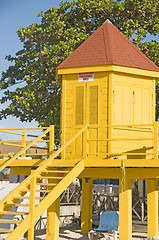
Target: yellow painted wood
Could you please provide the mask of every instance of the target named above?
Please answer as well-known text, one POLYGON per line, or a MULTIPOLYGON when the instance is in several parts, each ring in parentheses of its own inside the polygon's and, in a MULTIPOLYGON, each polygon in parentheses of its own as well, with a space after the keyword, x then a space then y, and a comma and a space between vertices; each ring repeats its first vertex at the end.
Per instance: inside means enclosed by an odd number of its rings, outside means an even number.
MULTIPOLYGON (((115 168, 103 167, 104 166, 97 168, 91 167, 93 168, 85 168, 85 169, 79 176, 79 178, 93 178, 93 177, 97 179, 99 178, 103 179, 107 176, 108 179, 119 179, 121 176, 121 168, 117 167, 115 168)), ((157 168, 149 168, 145 167, 147 168, 127 168, 125 169, 126 175, 128 179, 154 179, 159 179, 159 169, 157 168)))
MULTIPOLYGON (((35 205, 33 203, 35 195, 35 190, 34 192, 31 188, 31 204, 29 214, 25 219, 7 238, 8 239, 15 239, 15 235, 17 239, 17 240, 21 237, 28 228, 30 228, 29 232, 29 236, 31 240, 33 237, 33 224, 29 223, 34 223, 37 218, 46 210, 46 208, 50 207, 55 200, 56 202, 56 200, 64 190, 84 169, 84 161, 82 160, 74 167, 50 193, 44 199, 35 209, 35 205)), ((9 209, 13 206, 13 196, 16 196, 22 192, 27 192, 28 190, 28 185, 31 180, 31 183, 35 181, 36 178, 39 178, 39 173, 43 172, 49 165, 51 163, 51 167, 56 166, 56 168, 58 164, 55 164, 55 162, 50 162, 58 155, 73 141, 81 134, 85 131, 86 127, 84 127, 74 136, 58 150, 54 153, 46 160, 41 165, 37 170, 33 170, 35 171, 17 187, 3 199, 0 203, 0 208, 2 212, 3 211, 3 207, 6 202, 9 209)), ((59 160, 57 161, 60 164, 58 165, 63 166, 61 163, 63 161, 59 160)), ((76 161, 71 162, 71 164, 76 163, 76 161)), ((36 186, 31 184, 31 186, 36 186)), ((69 166, 70 168, 70 164, 69 162, 69 166)))
MULTIPOLYGON (((36 192, 36 177, 34 177, 31 179, 30 186, 30 196, 29 209, 30 221, 30 225, 28 231, 28 240, 34 240, 34 224, 36 219, 35 218, 35 208, 36 192)), ((35 170, 32 170, 31 173, 31 175, 32 173, 33 175, 35 170)))
POLYGON ((48 208, 47 213, 47 227, 46 240, 58 240, 59 238, 59 221, 60 205, 60 198, 57 198, 53 204, 52 202, 52 205, 48 208))
POLYGON ((119 240, 131 240, 132 238, 132 188, 131 179, 126 179, 126 176, 124 179, 120 178, 119 181, 119 240))
POLYGON ((48 142, 49 146, 49 156, 52 156, 50 155, 54 153, 54 125, 50 125, 51 129, 50 128, 49 139, 49 144, 48 142))
POLYGON ((158 159, 158 123, 159 122, 155 121, 154 126, 154 158, 155 160, 158 159))
POLYGON ((153 89, 152 102, 153 102, 152 107, 153 110, 152 121, 156 119, 156 107, 155 109, 156 103, 156 81, 154 78, 153 83, 153 89))
POLYGON ((13 212, 9 211, 11 212, 3 211, 1 213, 0 211, 0 215, 28 215, 28 213, 26 212, 13 212))
MULTIPOLYGON (((23 146, 19 144, 9 143, 4 142, 6 141, 1 141, 0 145, 1 144, 10 146, 14 146, 21 147, 23 146)), ((5 154, 8 156, 10 154, 5 154)))
MULTIPOLYGON (((34 214, 34 219, 37 220, 47 208, 51 206, 52 204, 60 195, 67 187, 67 186, 71 184, 71 183, 84 169, 84 162, 85 161, 81 160, 58 184, 44 199, 43 201, 42 201, 36 206, 34 214)), ((7 240, 13 240, 13 239, 17 240, 26 232, 30 225, 30 223, 31 215, 29 214, 17 227, 6 239, 7 240)), ((28 179, 32 178, 29 175, 29 177, 22 182, 21 186, 25 185, 24 184, 25 180, 28 182, 28 179)), ((33 177, 35 174, 34 172, 33 177)), ((55 154, 54 152, 53 156, 55 154)), ((0 205, 1 207, 1 203, 0 205)))
POLYGON ((0 232, 3 233, 9 233, 13 230, 7 229, 3 229, 1 230, 0 228, 0 232))
POLYGON ((10 164, 22 154, 27 150, 39 140, 50 131, 51 128, 47 128, 45 131, 34 140, 24 148, 20 150, 17 154, 10 159, 0 166, 0 171, 1 171, 6 167, 10 165, 8 164, 10 164))
MULTIPOLYGON (((19 174, 21 171, 22 169, 22 174, 25 175, 25 172, 27 176, 30 172, 30 167, 33 166, 39 166, 43 164, 46 160, 38 160, 34 159, 30 160, 29 161, 24 159, 23 161, 19 160, 10 164, 7 165, 7 167, 12 167, 15 174, 19 174), (26 173, 25 171, 26 169, 26 173)), ((111 161, 106 159, 104 160, 101 153, 100 157, 102 157, 97 161, 95 158, 89 159, 84 163, 86 168, 87 167, 120 167, 121 165, 120 153, 116 154, 110 153, 113 157, 117 155, 118 157, 119 155, 119 159, 111 159, 111 161)), ((159 167, 159 162, 158 160, 150 159, 144 159, 146 160, 139 158, 141 154, 137 154, 138 158, 134 159, 128 159, 128 162, 126 159, 124 160, 126 168, 127 167, 136 167, 141 168, 145 167, 150 168, 154 168, 159 167)), ((81 158, 77 159, 72 159, 64 161, 58 160, 51 160, 51 164, 54 166, 61 167, 73 167, 75 163, 81 160, 81 158)), ((5 162, 5 160, 0 160, 0 164, 5 162)), ((125 155, 127 154, 123 154, 123 156, 125 155)))
MULTIPOLYGON (((66 131, 65 133, 66 127, 66 84, 65 75, 63 75, 62 78, 62 90, 61 103, 62 101, 61 110, 61 116, 60 121, 61 121, 60 123, 62 132, 61 137, 61 145, 65 144, 66 142, 66 131)), ((67 150, 64 150, 61 154, 61 158, 64 159, 65 159, 65 151, 67 150)))
MULTIPOLYGON (((23 135, 23 133, 14 132, 3 129, 0 129, 0 133, 1 132, 12 134, 19 135, 23 135)), ((16 130, 15 128, 14 130, 16 130)))
MULTIPOLYGON (((112 113, 113 109, 112 106, 112 102, 114 105, 114 92, 112 90, 112 84, 113 78, 113 74, 109 74, 109 91, 108 89, 109 93, 108 106, 108 125, 111 126, 112 122, 112 113)), ((111 139, 112 137, 112 127, 108 127, 108 139, 111 139)), ((111 152, 111 143, 113 142, 109 141, 108 144, 108 152, 111 152)))
MULTIPOLYGON (((150 159, 143 159, 137 158, 139 159, 125 159, 124 162, 125 167, 134 167, 139 168, 148 167, 150 168, 159 167, 159 162, 158 160, 150 159)), ((113 159, 109 160, 105 159, 105 160, 102 159, 97 161, 96 159, 91 159, 84 162, 86 168, 87 167, 111 167, 109 168, 117 167, 121 167, 122 159, 121 160, 119 155, 119 159, 113 159)))
MULTIPOLYGON (((103 72, 99 73, 94 73, 94 81, 90 82, 78 82, 78 74, 73 74, 63 75, 62 86, 62 101, 65 105, 65 108, 62 108, 62 127, 65 127, 61 131, 65 134, 62 137, 68 140, 77 132, 84 126, 89 124, 89 138, 107 138, 107 127, 103 129, 98 129, 98 126, 107 126, 107 121, 108 117, 107 111, 108 107, 108 73, 103 72)), ((85 147, 84 138, 85 138, 84 134, 78 137, 70 146, 66 148, 65 153, 65 158, 67 159, 84 157, 85 153, 85 147)), ((103 152, 107 151, 107 141, 99 143, 96 141, 89 143, 88 147, 90 153, 94 154, 95 158, 97 152, 103 152)))
POLYGON ((5 223, 12 224, 18 224, 22 221, 18 220, 11 220, 1 219, 0 222, 1 223, 7 224, 5 223))
MULTIPOLYGON (((47 222, 46 239, 49 240, 58 240, 59 238, 59 222, 60 206, 60 197, 58 197, 50 206, 47 210, 47 222)), ((48 190, 51 191, 53 189, 54 185, 48 185, 48 190)), ((48 182, 48 184, 52 184, 55 182, 51 179, 49 179, 48 182)), ((58 175, 59 174, 55 173, 55 176, 58 177, 58 175)), ((56 185, 58 184, 58 180, 56 180, 56 185)))
MULTIPOLYGON (((138 131, 134 131, 133 133, 131 127, 125 129, 112 127, 111 130, 112 130, 110 138, 114 139, 115 138, 119 138, 119 141, 111 141, 111 152, 126 151, 132 151, 143 148, 144 146, 149 147, 153 146, 153 141, 150 140, 153 136, 153 128, 149 133, 144 132, 143 124, 154 124, 154 114, 155 108, 154 101, 152 96, 154 92, 154 79, 149 80, 145 77, 138 76, 134 75, 124 75, 120 73, 114 73, 112 80, 112 90, 113 97, 111 109, 112 111, 112 120, 110 125, 123 125, 128 124, 132 125, 141 124, 142 126, 137 128, 139 129, 133 128, 138 131), (138 141, 132 138, 146 138, 142 141, 138 141), (129 142, 124 140, 126 138, 132 139, 129 142), (124 139, 121 141, 122 137, 124 139), (140 129, 140 131, 137 130, 140 129)), ((147 151, 152 153, 152 150, 147 151)))
POLYGON ((27 230, 30 223, 30 215, 29 215, 13 230, 15 231, 11 231, 11 232, 7 238, 5 239, 8 240, 14 240, 12 239, 17 240, 19 240, 27 230))
MULTIPOLYGON (((25 148, 26 146, 26 136, 27 136, 26 132, 23 132, 22 135, 22 148, 25 148)), ((21 157, 25 157, 26 156, 25 153, 25 151, 21 156, 21 157)))
POLYGON ((93 179, 89 179, 83 178, 82 181, 82 199, 81 216, 81 232, 84 233, 88 233, 92 228, 92 189, 93 179))
POLYGON ((149 179, 151 180, 147 180, 147 218, 148 224, 147 229, 148 233, 148 237, 153 237, 158 236, 158 181, 153 179, 149 179))
POLYGON ((21 167, 12 167, 12 174, 15 175, 22 175, 27 176, 31 174, 31 167, 25 167, 19 166, 21 167))
MULTIPOLYGON (((23 159, 23 161, 20 159, 15 159, 17 160, 10 163, 7 162, 7 167, 15 167, 16 171, 15 169, 15 172, 17 171, 17 174, 15 175, 21 175, 21 174, 18 174, 18 168, 19 167, 25 167, 26 167, 26 174, 27 172, 27 167, 36 166, 39 166, 43 161, 44 163, 44 159, 23 159)), ((0 165, 4 164, 5 162, 6 164, 6 160, 2 159, 0 159, 0 165)), ((23 168, 22 168, 22 176, 23 175, 25 175, 25 172, 23 172, 23 168)), ((19 168, 19 170, 20 172, 21 170, 20 170, 21 168, 19 168)))
MULTIPOLYGON (((147 127, 153 125, 155 119, 154 88, 154 75, 150 73, 152 71, 146 71, 139 69, 130 68, 111 65, 113 66, 96 66, 80 67, 68 69, 58 69, 60 75, 62 73, 62 103, 64 104, 64 108, 62 108, 62 132, 65 133, 62 137, 66 139, 66 142, 74 134, 85 125, 89 125, 89 152, 88 159, 97 158, 114 158, 106 152, 112 153, 128 151, 137 152, 141 153, 141 149, 146 146, 147 148, 153 146, 153 127, 147 127), (85 72, 94 72, 94 81, 90 82, 78 82, 78 73, 82 71, 85 72), (98 120, 98 124, 93 123, 94 119, 98 120), (119 128, 111 125, 121 125, 119 128), (98 116, 96 115, 98 105, 98 116), (99 129, 101 125, 104 129, 99 129), (95 96, 98 91, 98 97, 95 96), (123 125, 127 125, 126 129, 123 125)), ((78 137, 74 143, 66 148, 65 153, 65 158, 68 159, 84 157, 86 151, 84 143, 85 139, 85 135, 83 134, 78 137)), ((132 158, 141 159, 145 156, 136 156, 132 157, 127 154, 123 158, 132 158)), ((152 149, 146 150, 147 154, 146 159, 151 158, 152 149)))
POLYGON ((127 67, 123 66, 111 65, 95 65, 97 66, 93 66, 79 67, 58 69, 57 72, 58 75, 69 74, 77 73, 92 72, 112 72, 112 71, 121 73, 137 75, 142 76, 150 77, 159 78, 159 73, 155 71, 152 71, 135 68, 127 67))
MULTIPOLYGON (((0 128, 0 132, 2 130, 35 130, 42 129, 46 129, 49 127, 37 127, 33 128, 0 128)), ((22 135, 21 133, 20 135, 22 135)))

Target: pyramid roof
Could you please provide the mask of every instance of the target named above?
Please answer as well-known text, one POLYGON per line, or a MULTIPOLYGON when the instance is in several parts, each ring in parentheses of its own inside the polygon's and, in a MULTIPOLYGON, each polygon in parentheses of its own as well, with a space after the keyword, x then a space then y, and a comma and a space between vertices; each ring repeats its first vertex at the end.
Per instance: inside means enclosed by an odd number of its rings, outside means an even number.
POLYGON ((57 67, 58 69, 61 68, 79 67, 99 65, 114 65, 132 67, 148 70, 155 71, 159 71, 159 67, 157 66, 144 54, 130 41, 128 40, 126 36, 117 29, 109 20, 104 23, 86 40, 57 67))

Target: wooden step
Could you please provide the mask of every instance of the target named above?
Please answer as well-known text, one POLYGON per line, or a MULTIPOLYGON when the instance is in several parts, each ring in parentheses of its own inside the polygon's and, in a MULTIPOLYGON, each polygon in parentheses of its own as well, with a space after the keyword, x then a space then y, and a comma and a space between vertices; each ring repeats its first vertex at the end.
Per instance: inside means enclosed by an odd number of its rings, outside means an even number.
POLYGON ((30 189, 25 190, 27 189, 20 189, 20 192, 30 192, 30 189))
POLYGON ((56 183, 36 183, 36 185, 39 185, 44 186, 42 185, 47 186, 56 186, 58 184, 56 183))
POLYGON ((48 193, 52 190, 37 190, 37 192, 43 192, 41 193, 45 192, 48 193))
POLYGON ((4 219, 0 219, 0 223, 9 224, 18 224, 22 222, 19 220, 12 220, 4 219))
POLYGON ((5 203, 5 206, 9 206, 22 207, 29 207, 31 205, 27 204, 23 204, 11 203, 5 203))
MULTIPOLYGON (((13 199, 20 199, 18 200, 23 199, 28 199, 29 201, 30 197, 17 196, 14 196, 13 199)), ((41 197, 36 197, 36 199, 44 199, 41 197)))
MULTIPOLYGON (((48 190, 44 190, 40 189, 42 190, 36 190, 36 192, 51 192, 48 190)), ((27 192, 30 192, 29 188, 27 192)), ((23 190, 22 191, 23 193, 23 190)))
POLYGON ((49 179, 59 180, 63 179, 63 177, 49 176, 45 175, 45 176, 38 177, 38 179, 44 179, 42 178, 49 179))
POLYGON ((12 231, 13 230, 7 229, 0 229, 0 233, 11 233, 12 231))
POLYGON ((66 174, 70 172, 71 171, 65 170, 48 170, 40 172, 43 173, 61 173, 66 174))
POLYGON ((6 211, 2 211, 1 210, 0 215, 27 215, 30 213, 24 212, 16 212, 6 211))

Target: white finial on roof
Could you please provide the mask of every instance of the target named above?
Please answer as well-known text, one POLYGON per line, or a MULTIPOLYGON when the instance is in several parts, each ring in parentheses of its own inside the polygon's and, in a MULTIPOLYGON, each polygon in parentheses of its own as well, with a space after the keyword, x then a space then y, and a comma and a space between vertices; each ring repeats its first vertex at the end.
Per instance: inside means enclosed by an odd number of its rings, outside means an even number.
POLYGON ((103 23, 108 23, 112 24, 112 22, 108 19, 103 23))

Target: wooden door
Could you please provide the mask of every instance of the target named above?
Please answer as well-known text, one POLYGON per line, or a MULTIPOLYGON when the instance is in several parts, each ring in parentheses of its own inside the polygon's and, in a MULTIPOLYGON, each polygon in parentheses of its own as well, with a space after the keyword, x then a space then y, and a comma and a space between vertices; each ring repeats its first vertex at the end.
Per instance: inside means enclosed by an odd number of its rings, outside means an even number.
MULTIPOLYGON (((98 151, 98 141, 93 141, 98 138, 98 127, 100 115, 99 104, 100 95, 99 86, 97 83, 93 83, 87 82, 89 83, 82 83, 74 84, 74 115, 74 133, 78 132, 82 127, 88 124, 90 126, 89 133, 89 139, 92 139, 92 141, 89 141, 89 150, 90 156, 95 156, 98 151)), ((74 146, 74 154, 75 158, 83 157, 83 148, 84 134, 81 134, 76 140, 74 146)))

